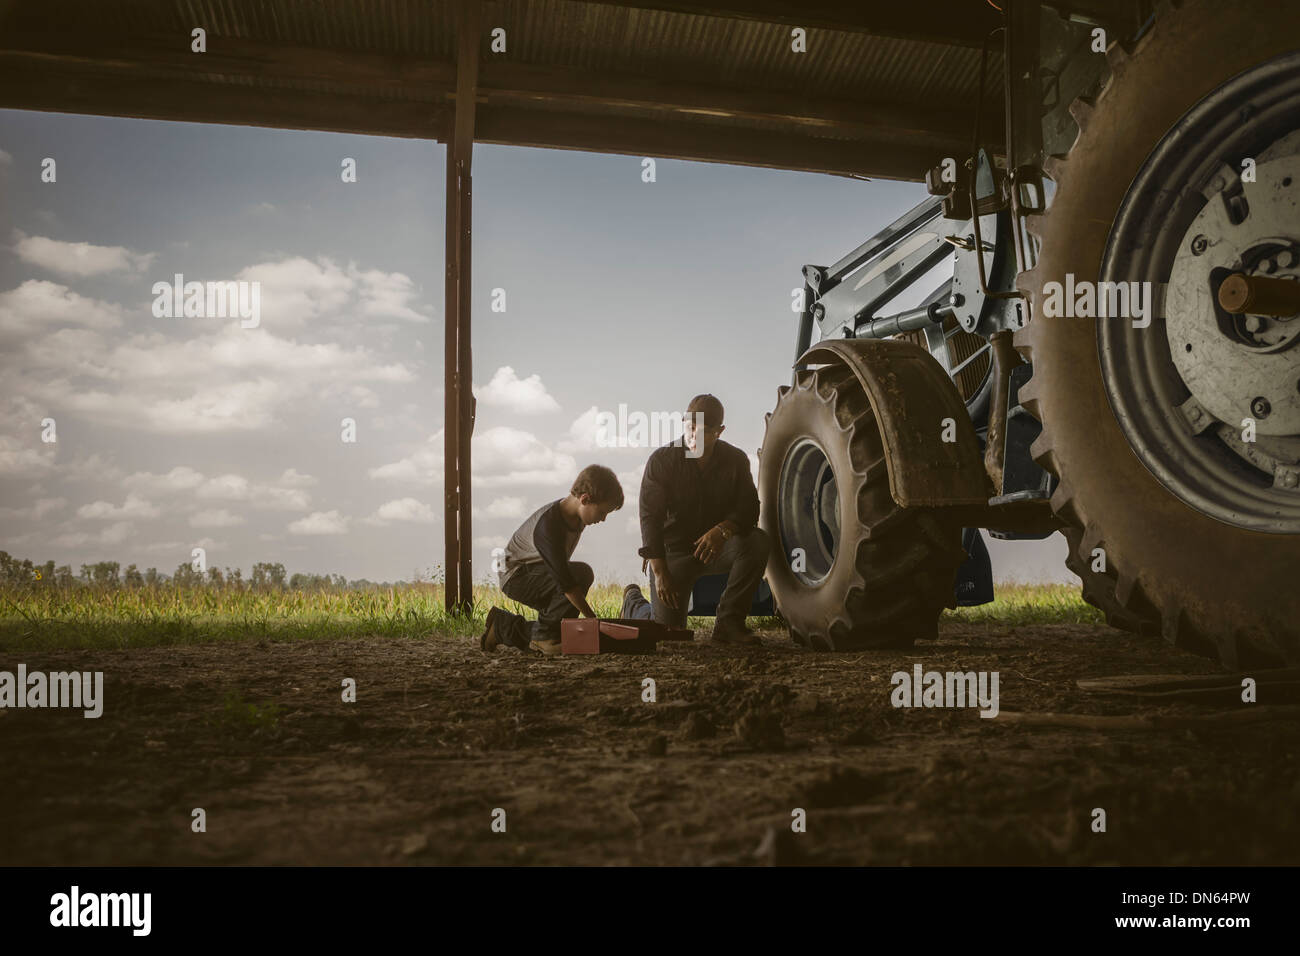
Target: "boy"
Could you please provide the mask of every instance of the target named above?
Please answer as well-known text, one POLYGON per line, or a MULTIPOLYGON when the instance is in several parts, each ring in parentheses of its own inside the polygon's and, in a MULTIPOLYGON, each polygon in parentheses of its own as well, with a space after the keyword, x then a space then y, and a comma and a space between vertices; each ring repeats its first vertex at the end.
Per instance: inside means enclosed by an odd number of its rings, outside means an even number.
POLYGON ((532 625, 523 617, 498 607, 490 608, 479 646, 489 654, 503 643, 527 651, 531 645, 548 658, 560 654, 560 620, 578 616, 597 617, 585 598, 595 576, 589 564, 569 561, 585 526, 603 522, 609 513, 622 507, 625 496, 613 470, 592 464, 578 474, 568 496, 541 507, 528 518, 513 535, 505 551, 504 569, 499 572, 500 588, 507 596, 538 611, 538 620, 532 625))

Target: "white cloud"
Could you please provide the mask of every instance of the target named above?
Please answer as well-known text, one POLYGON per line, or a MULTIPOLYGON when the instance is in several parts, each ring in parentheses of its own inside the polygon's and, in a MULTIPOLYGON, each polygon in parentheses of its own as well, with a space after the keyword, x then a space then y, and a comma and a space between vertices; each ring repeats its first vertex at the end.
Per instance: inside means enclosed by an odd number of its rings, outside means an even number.
POLYGON ((317 511, 306 517, 290 523, 288 529, 290 533, 298 535, 330 535, 343 534, 347 532, 349 519, 340 515, 336 509, 325 512, 317 511))
POLYGON ((188 466, 175 466, 166 474, 154 474, 146 472, 136 472, 129 475, 121 481, 124 486, 155 494, 193 490, 203 483, 204 477, 200 472, 188 466))
POLYGON ((282 488, 260 485, 253 488, 251 502, 255 507, 273 510, 294 511, 305 511, 309 509, 311 498, 309 493, 297 488, 282 488))
POLYGON ((200 511, 190 517, 189 521, 190 527, 201 528, 217 528, 238 526, 245 524, 245 519, 223 508, 200 511))
POLYGON ((635 518, 639 505, 639 491, 644 469, 644 461, 636 469, 616 472, 616 476, 624 493, 624 508, 630 510, 635 518))
POLYGON ((301 473, 293 468, 289 468, 282 473, 278 481, 279 484, 287 488, 293 488, 313 486, 318 484, 318 479, 312 476, 301 473))
POLYGON ((67 242, 44 237, 28 236, 18 230, 14 230, 14 251, 24 263, 68 276, 85 277, 117 272, 141 273, 153 263, 157 255, 136 253, 122 246, 99 246, 84 242, 67 242))
POLYGON ((197 489, 196 496, 200 498, 239 501, 248 500, 251 493, 251 483, 245 478, 236 474, 226 474, 205 480, 197 489))
POLYGON ((32 506, 23 508, 15 507, 0 507, 0 518, 40 520, 46 515, 67 505, 67 499, 60 498, 38 498, 32 506))
MULTIPOLYGON (((376 349, 392 347, 353 321, 332 325, 335 339, 367 334, 366 341, 353 346, 342 341, 306 342, 262 329, 241 329, 237 322, 210 323, 204 320, 157 320, 137 309, 130 313, 114 304, 84 297, 55 282, 31 280, 0 294, 0 334, 6 390, 42 412, 52 407, 94 423, 126 424, 139 431, 174 434, 262 431, 280 424, 306 406, 334 404, 346 409, 379 408, 391 402, 393 388, 417 381, 416 368, 424 361, 416 354, 413 366, 401 361, 414 354, 407 348, 395 362, 376 349)), ((382 273, 373 270, 356 280, 328 262, 313 263, 301 258, 247 267, 239 276, 263 282, 262 322, 269 327, 276 300, 294 315, 288 326, 317 317, 354 320, 367 298, 361 285, 380 290, 382 273)))
POLYGON ((237 382, 206 389, 182 399, 166 399, 156 402, 133 402, 121 395, 117 404, 135 405, 142 423, 158 431, 176 433, 255 430, 267 427, 274 421, 272 411, 281 391, 276 382, 264 380, 237 382))
POLYGON ((176 466, 164 475, 138 471, 124 478, 122 483, 127 487, 159 493, 193 492, 194 497, 205 500, 249 502, 255 507, 273 510, 304 511, 310 508, 310 494, 298 486, 315 485, 316 479, 290 468, 282 473, 276 484, 252 482, 240 475, 230 473, 210 478, 188 466, 176 466), (286 483, 292 487, 280 487, 286 483))
POLYGON ((42 450, 32 447, 12 436, 0 434, 0 476, 11 477, 37 476, 49 473, 54 466, 52 446, 44 445, 42 450))
POLYGON ((166 433, 252 431, 272 427, 287 410, 320 400, 322 393, 364 382, 396 386, 415 380, 413 373, 401 363, 382 363, 367 348, 346 348, 337 344, 309 345, 282 339, 261 330, 240 330, 237 325, 210 334, 178 339, 157 333, 135 336, 117 346, 88 349, 95 362, 87 361, 88 347, 53 350, 37 344, 30 347, 17 373, 22 391, 46 407, 64 407, 93 421, 130 422, 138 429, 166 433))
POLYGON ((538 374, 534 374, 525 379, 520 379, 511 366, 503 366, 498 368, 487 385, 476 387, 475 394, 479 403, 486 406, 500 408, 519 414, 540 414, 559 410, 559 404, 547 391, 538 374))
POLYGON ((128 539, 131 535, 133 528, 130 522, 121 521, 108 525, 101 529, 97 535, 85 532, 66 532, 58 535, 48 541, 49 546, 64 548, 79 548, 88 545, 117 545, 128 539))
POLYGON ((485 508, 474 506, 472 510, 473 516, 491 519, 496 518, 522 518, 525 513, 526 503, 522 497, 504 496, 495 499, 485 508))
POLYGON ((84 532, 70 532, 58 535, 49 540, 49 545, 56 547, 63 547, 68 548, 79 547, 88 543, 92 540, 92 536, 84 532))
POLYGON ((302 257, 294 257, 274 262, 256 263, 237 272, 236 279, 260 282, 260 311, 263 324, 277 328, 291 327, 337 312, 347 305, 355 285, 354 280, 328 259, 320 258, 315 263, 302 257))
POLYGON ((568 436, 557 444, 560 451, 567 452, 584 452, 594 450, 597 446, 597 417, 599 413, 597 406, 592 405, 575 419, 571 424, 568 430, 568 436))
POLYGON ((99 538, 100 543, 105 544, 119 544, 126 540, 131 534, 133 526, 128 522, 122 521, 105 527, 101 532, 99 538))
MULTIPOLYGON (((115 329, 122 325, 124 313, 120 307, 103 301, 84 297, 55 282, 29 279, 16 288, 0 294, 0 332, 26 336, 35 333, 49 333, 57 330, 75 327, 97 330, 115 329)), ((72 348, 71 353, 62 357, 65 361, 78 359, 80 353, 72 348)))
POLYGON ((40 498, 35 503, 32 509, 32 516, 35 520, 39 520, 49 513, 62 508, 67 505, 67 500, 63 498, 40 498))
MULTIPOLYGON (((472 440, 472 481, 476 487, 497 487, 534 484, 552 486, 569 484, 577 472, 577 465, 570 455, 560 453, 540 441, 532 433, 503 426, 498 426, 475 433, 472 440)), ((370 477, 383 480, 407 481, 426 485, 441 482, 444 456, 444 431, 440 429, 422 447, 403 459, 369 470, 370 477)))
POLYGON ((530 433, 499 425, 474 436, 472 451, 473 479, 475 484, 490 487, 525 484, 566 485, 572 481, 578 470, 575 460, 570 455, 558 453, 530 433))
POLYGON ((413 281, 401 272, 386 273, 379 270, 360 271, 351 265, 348 273, 359 281, 361 295, 360 312, 363 316, 393 319, 408 322, 423 323, 431 321, 431 316, 413 307, 411 303, 417 296, 417 290, 413 281))
POLYGON ((134 494, 128 494, 122 506, 114 506, 109 502, 101 500, 80 507, 77 511, 77 517, 89 519, 152 518, 160 515, 161 511, 147 500, 134 494))
POLYGON ((75 459, 70 464, 59 464, 59 474, 66 479, 93 482, 99 485, 120 480, 123 471, 97 452, 83 458, 75 459))
POLYGON ((406 497, 390 501, 380 506, 368 522, 374 524, 385 524, 389 522, 432 523, 438 517, 429 504, 411 497, 406 497))

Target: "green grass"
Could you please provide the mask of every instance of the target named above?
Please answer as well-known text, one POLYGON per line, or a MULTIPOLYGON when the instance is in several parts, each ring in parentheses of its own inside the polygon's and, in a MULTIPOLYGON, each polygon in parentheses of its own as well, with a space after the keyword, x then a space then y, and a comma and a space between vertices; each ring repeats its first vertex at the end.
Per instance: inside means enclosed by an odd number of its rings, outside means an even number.
POLYGON ((1027 584, 1008 582, 995 585, 995 602, 975 607, 961 608, 945 612, 945 619, 973 623, 995 623, 1015 626, 1041 624, 1106 624, 1103 614, 1082 599, 1078 586, 1062 584, 1027 584))
MULTIPOLYGON (((9 651, 61 648, 117 648, 267 639, 288 640, 380 636, 393 638, 468 637, 480 633, 486 611, 493 603, 532 617, 533 612, 505 598, 495 586, 476 585, 471 615, 449 614, 443 605, 444 591, 440 584, 411 584, 387 589, 256 592, 229 587, 77 588, 68 589, 28 586, 0 590, 0 648, 9 651)), ((947 613, 953 620, 1012 624, 1071 623, 1102 623, 1101 614, 1082 602, 1076 589, 1065 585, 1001 585, 996 603, 947 613)), ((623 586, 614 583, 597 585, 588 598, 599 615, 618 616, 623 586)), ((709 619, 692 619, 692 627, 712 627, 709 619)), ((750 620, 754 625, 775 624, 777 619, 750 620)))

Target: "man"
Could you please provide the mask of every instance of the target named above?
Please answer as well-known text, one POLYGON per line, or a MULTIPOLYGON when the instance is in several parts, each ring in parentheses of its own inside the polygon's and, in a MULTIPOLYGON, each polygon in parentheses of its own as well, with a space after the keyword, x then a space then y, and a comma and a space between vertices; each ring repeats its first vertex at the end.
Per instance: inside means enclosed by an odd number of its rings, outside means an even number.
POLYGON ((713 641, 750 646, 761 642, 746 626, 746 616, 767 563, 770 544, 767 535, 756 526, 760 505, 746 453, 722 440, 724 409, 718 398, 708 394, 694 397, 686 409, 684 437, 653 452, 647 462, 640 490, 640 517, 643 545, 638 552, 648 562, 651 573, 651 601, 648 607, 636 584, 625 590, 623 617, 652 618, 668 626, 685 627, 689 598, 696 580, 704 575, 728 573, 728 581, 717 609, 713 641))

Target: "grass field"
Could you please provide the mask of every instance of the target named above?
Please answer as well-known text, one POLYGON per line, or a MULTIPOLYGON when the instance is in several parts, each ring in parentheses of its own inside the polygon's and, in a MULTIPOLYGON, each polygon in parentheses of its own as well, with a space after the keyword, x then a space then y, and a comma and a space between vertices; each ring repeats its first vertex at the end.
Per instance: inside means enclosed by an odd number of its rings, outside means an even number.
MULTIPOLYGON (((289 640, 372 636, 416 638, 434 635, 468 637, 481 631, 486 610, 495 603, 532 617, 534 613, 505 598, 495 586, 476 585, 472 615, 449 615, 443 605, 442 585, 414 584, 392 588, 315 590, 255 591, 230 587, 186 587, 102 588, 83 586, 66 589, 33 586, 0 590, 0 650, 136 647, 264 639, 289 640)), ((946 612, 949 618, 972 623, 995 622, 1002 624, 1102 623, 1101 614, 1081 600, 1077 588, 1066 585, 999 584, 994 604, 946 612)), ((621 584, 597 584, 589 600, 601 616, 617 617, 622 599, 621 584)), ((710 619, 693 619, 692 626, 710 628, 710 619)))

